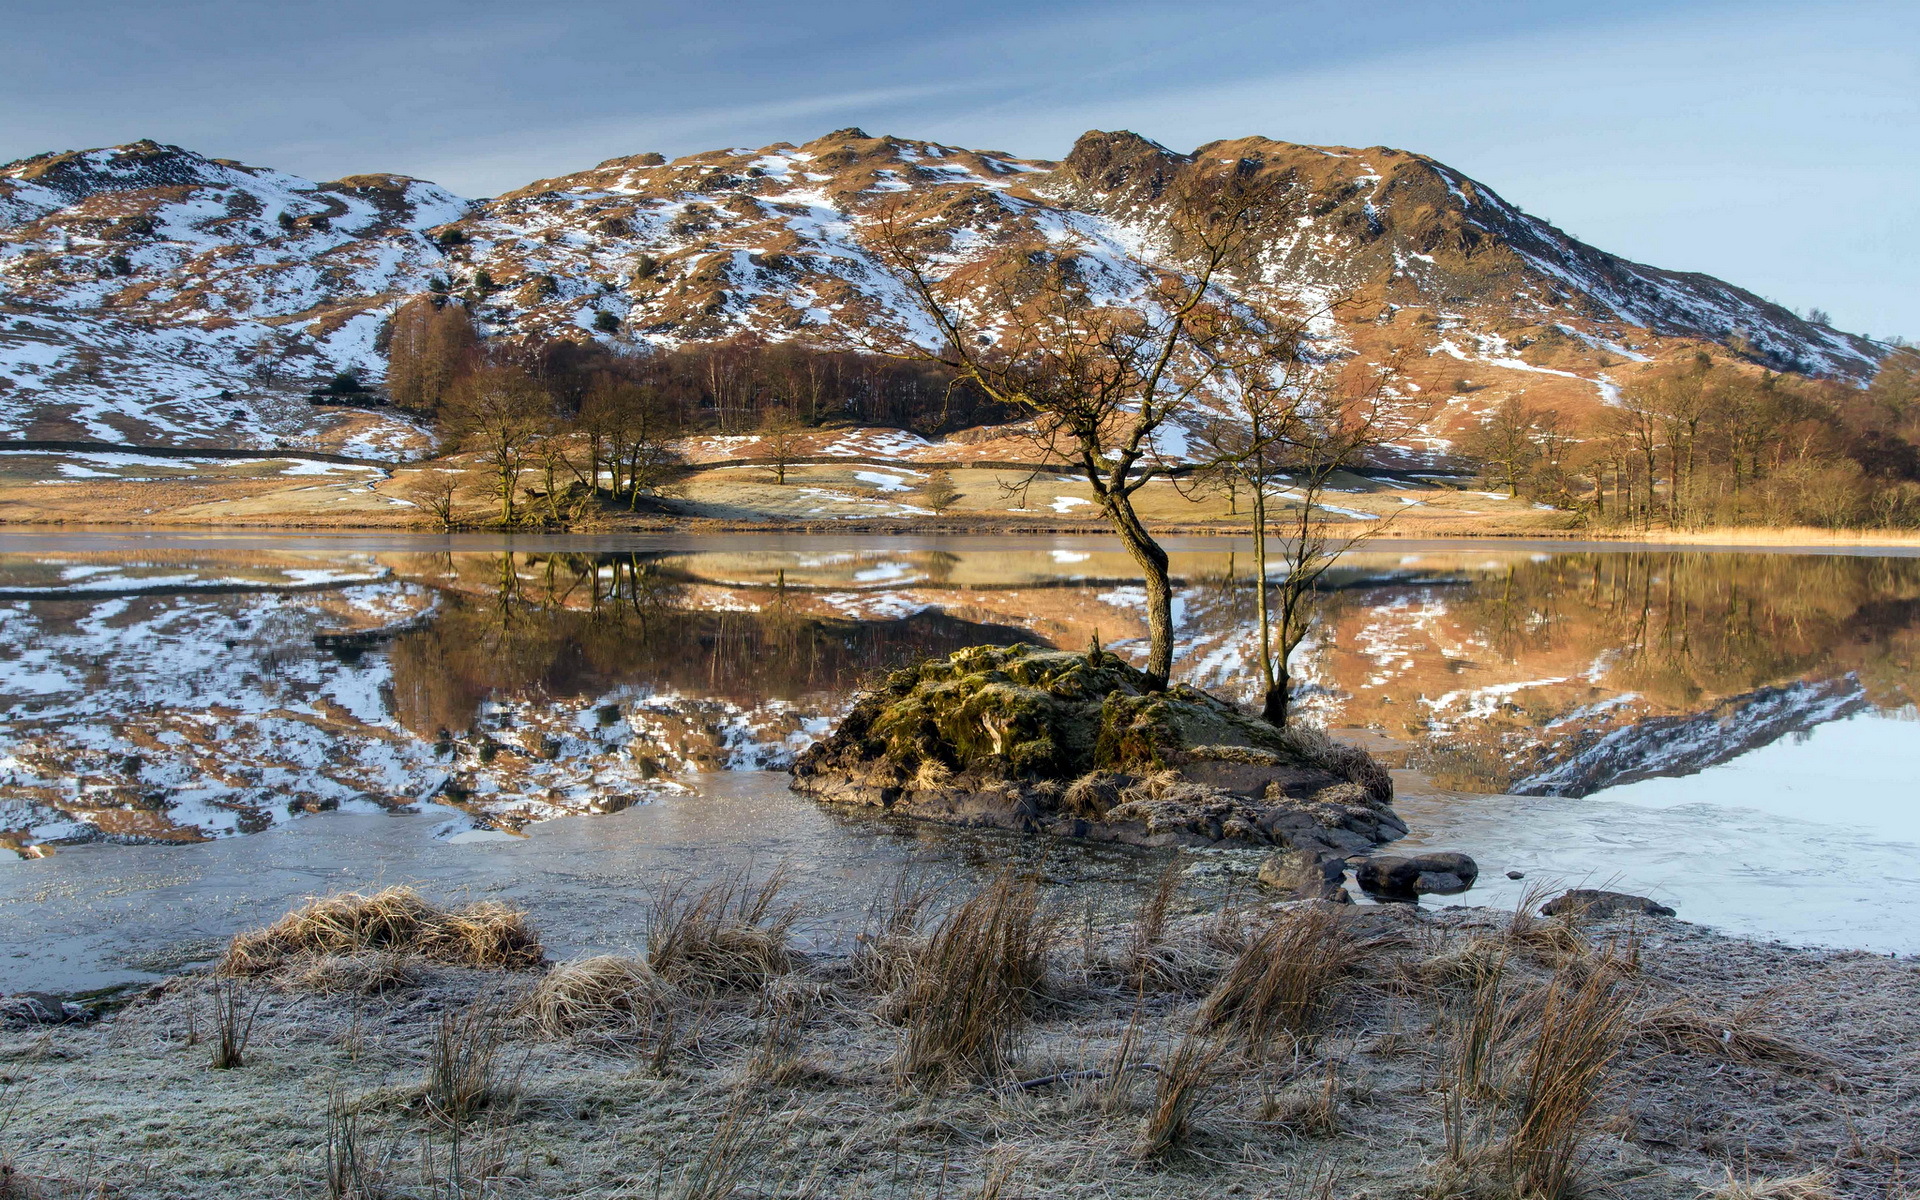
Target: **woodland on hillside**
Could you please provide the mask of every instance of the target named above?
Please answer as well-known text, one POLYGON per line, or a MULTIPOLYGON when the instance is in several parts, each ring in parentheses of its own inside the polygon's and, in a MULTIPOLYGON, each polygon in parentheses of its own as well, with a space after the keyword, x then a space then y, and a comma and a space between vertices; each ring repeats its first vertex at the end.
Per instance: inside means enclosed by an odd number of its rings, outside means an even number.
POLYGON ((1455 447, 1491 482, 1520 495, 1578 513, 1594 526, 1683 529, 1747 525, 1906 529, 1920 524, 1920 350, 1899 344, 1868 387, 1763 371, 1701 353, 1651 372, 1620 394, 1619 403, 1581 422, 1511 397, 1455 447))
MULTIPOLYGON (((421 505, 450 523, 456 488, 489 495, 503 524, 564 524, 605 503, 636 510, 678 467, 672 444, 688 434, 761 434, 756 453, 776 455, 797 431, 825 425, 882 426, 935 434, 1013 419, 1020 414, 940 363, 851 350, 740 341, 692 345, 641 355, 583 340, 483 339, 460 301, 435 295, 405 305, 382 332, 392 403, 435 424, 445 452, 473 455, 473 480, 448 476, 421 505)), ((1570 416, 1514 395, 1453 443, 1453 453, 1493 487, 1570 512, 1596 528, 1689 529, 1747 525, 1834 528, 1920 527, 1920 349, 1899 342, 1869 386, 1771 372, 1703 351, 1644 373, 1600 412, 1570 416)))

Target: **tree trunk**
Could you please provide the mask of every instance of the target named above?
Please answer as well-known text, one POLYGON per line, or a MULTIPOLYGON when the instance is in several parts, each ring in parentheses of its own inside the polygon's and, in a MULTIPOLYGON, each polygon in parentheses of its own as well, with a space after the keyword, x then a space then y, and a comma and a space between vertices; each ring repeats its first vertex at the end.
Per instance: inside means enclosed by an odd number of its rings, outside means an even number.
POLYGON ((1283 729, 1287 726, 1290 716, 1290 699, 1291 681, 1287 663, 1283 659, 1278 665, 1274 682, 1267 687, 1263 698, 1262 719, 1276 728, 1283 729))
POLYGON ((1146 672, 1150 690, 1165 690, 1170 680, 1174 631, 1171 610, 1171 590, 1168 555, 1146 529, 1135 513, 1128 496, 1117 491, 1110 491, 1106 498, 1109 515, 1116 531, 1142 572, 1145 587, 1150 645, 1146 672))

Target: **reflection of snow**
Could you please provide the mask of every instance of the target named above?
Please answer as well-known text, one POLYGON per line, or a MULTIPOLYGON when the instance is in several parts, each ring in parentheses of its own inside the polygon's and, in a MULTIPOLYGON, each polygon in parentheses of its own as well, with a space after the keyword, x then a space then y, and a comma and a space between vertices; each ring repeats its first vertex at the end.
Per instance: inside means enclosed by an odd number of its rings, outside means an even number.
POLYGON ((862 593, 833 593, 821 597, 822 602, 845 616, 860 620, 897 620, 912 616, 932 606, 928 603, 897 592, 862 593))

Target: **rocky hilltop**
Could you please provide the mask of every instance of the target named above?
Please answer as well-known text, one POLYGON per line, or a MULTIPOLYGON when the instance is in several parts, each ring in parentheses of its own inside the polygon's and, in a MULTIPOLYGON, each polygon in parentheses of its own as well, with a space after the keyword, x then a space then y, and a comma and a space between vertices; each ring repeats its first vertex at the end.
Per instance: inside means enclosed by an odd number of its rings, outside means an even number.
MULTIPOLYGON (((1286 183, 1291 214, 1263 230, 1229 287, 1326 315, 1315 326, 1327 350, 1372 360, 1393 347, 1411 351, 1410 385, 1443 398, 1430 427, 1403 448, 1413 459, 1445 453, 1450 434, 1512 393, 1568 408, 1605 403, 1644 364, 1712 342, 1776 369, 1853 378, 1871 371, 1882 346, 1823 327, 1720 280, 1637 265, 1582 244, 1451 168, 1404 150, 1301 146, 1257 137, 1215 142, 1183 155, 1127 132, 1088 132, 1060 163, 843 129, 801 145, 623 157, 478 203, 404 176, 371 173, 323 184, 151 142, 34 157, 0 167, 0 436, 254 445, 318 436, 298 393, 336 369, 380 375, 383 320, 410 297, 435 291, 463 298, 491 336, 593 338, 632 348, 734 338, 817 340, 832 330, 878 325, 925 336, 910 301, 876 265, 869 219, 878 205, 903 203, 945 225, 950 286, 982 295, 1036 253, 1057 256, 1118 303, 1142 296, 1156 272, 1181 268, 1181 251, 1166 235, 1183 174, 1227 163, 1286 183)), ((361 430, 362 453, 409 444, 408 430, 361 430)))

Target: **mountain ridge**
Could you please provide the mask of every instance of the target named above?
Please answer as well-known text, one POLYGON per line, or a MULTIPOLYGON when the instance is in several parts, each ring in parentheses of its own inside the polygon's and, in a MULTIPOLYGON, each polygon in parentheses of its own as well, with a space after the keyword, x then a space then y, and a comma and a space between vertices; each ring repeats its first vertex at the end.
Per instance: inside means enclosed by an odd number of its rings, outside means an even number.
POLYGON ((1293 199, 1295 217, 1258 230, 1251 263, 1229 286, 1325 314, 1314 330, 1332 352, 1363 361, 1410 346, 1409 386, 1438 394, 1431 426, 1405 448, 1410 461, 1443 459, 1454 436, 1510 394, 1569 409, 1607 404, 1647 364, 1705 347, 1769 369, 1862 380, 1886 347, 1827 328, 1714 277, 1636 264, 1582 243, 1440 161, 1392 148, 1313 147, 1255 137, 1215 140, 1182 155, 1130 131, 1090 131, 1058 162, 847 129, 806 142, 682 155, 627 154, 480 201, 406 175, 370 172, 322 183, 150 141, 97 150, 50 152, 0 166, 0 421, 0 437, 144 437, 199 444, 321 438, 297 393, 334 369, 381 373, 381 324, 407 299, 434 293, 461 296, 489 336, 593 338, 632 350, 731 339, 815 341, 830 328, 879 324, 912 334, 920 317, 873 257, 866 223, 878 204, 905 204, 946 231, 953 286, 981 298, 1034 254, 1066 259, 1113 302, 1132 302, 1157 272, 1181 267, 1166 234, 1180 176, 1224 168, 1273 176, 1293 199))

